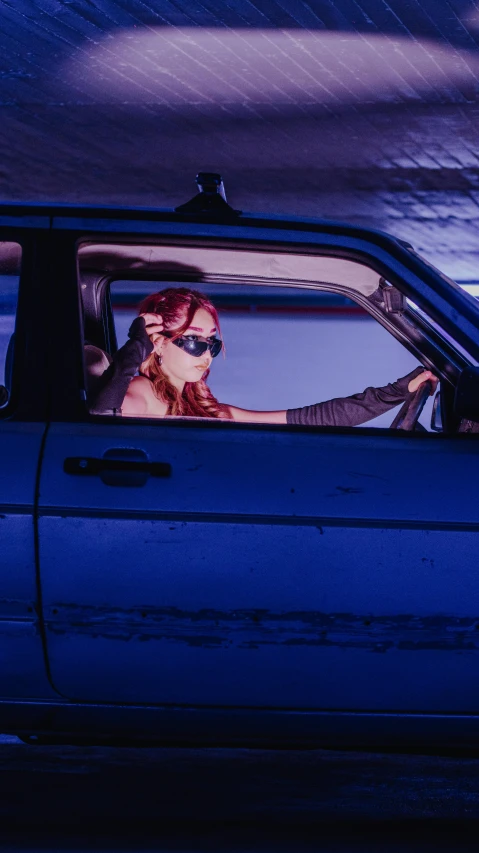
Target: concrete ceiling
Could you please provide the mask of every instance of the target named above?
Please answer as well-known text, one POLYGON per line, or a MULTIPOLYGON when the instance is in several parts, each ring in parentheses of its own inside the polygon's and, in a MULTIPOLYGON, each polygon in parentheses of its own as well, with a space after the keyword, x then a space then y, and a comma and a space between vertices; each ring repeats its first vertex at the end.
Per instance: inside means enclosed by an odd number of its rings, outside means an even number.
POLYGON ((4 200, 43 200, 173 206, 194 194, 194 175, 200 168, 222 172, 230 202, 241 209, 316 215, 380 227, 408 239, 446 272, 461 280, 479 280, 479 7, 474 0, 149 0, 0 0, 0 198, 4 200))

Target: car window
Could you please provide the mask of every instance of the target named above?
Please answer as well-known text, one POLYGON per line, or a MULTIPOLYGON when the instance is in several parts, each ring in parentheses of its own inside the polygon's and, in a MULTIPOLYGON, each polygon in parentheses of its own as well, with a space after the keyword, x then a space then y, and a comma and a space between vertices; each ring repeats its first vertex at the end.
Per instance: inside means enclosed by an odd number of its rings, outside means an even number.
POLYGON ((11 391, 13 372, 14 334, 21 261, 21 248, 19 244, 11 242, 0 241, 0 389, 0 404, 2 408, 7 405, 11 391))
MULTIPOLYGON (((442 377, 446 374, 448 352, 442 353, 430 331, 419 329, 419 318, 401 292, 384 279, 380 273, 359 260, 275 248, 151 242, 118 243, 84 242, 78 251, 85 338, 85 385, 90 413, 161 418, 166 416, 223 417, 264 423, 259 414, 283 413, 265 421, 269 423, 310 424, 285 412, 340 398, 363 393, 365 388, 381 389, 422 364, 434 364, 437 352, 442 377), (180 289, 195 290, 217 310, 226 350, 211 362, 209 375, 200 375, 207 383, 198 397, 198 371, 204 371, 212 350, 209 342, 191 343, 191 332, 175 345, 184 352, 197 352, 179 399, 171 382, 164 384, 167 364, 160 361, 180 354, 161 338, 150 363, 143 362, 143 377, 138 376, 139 363, 119 372, 116 351, 126 342, 128 330, 146 296, 168 289, 177 294, 180 289), (115 381, 105 385, 105 377, 115 373, 115 381), (108 370, 113 355, 116 363, 108 370)), ((333 415, 311 421, 316 425, 389 427, 395 414, 389 391, 388 405, 360 406, 368 418, 335 417, 339 406, 332 403, 333 415)), ((420 422, 428 430, 433 399, 427 402, 420 422)), ((404 400, 408 381, 392 397, 404 400)))
MULTIPOLYGON (((194 288, 207 296, 218 310, 225 349, 212 363, 208 383, 217 401, 242 408, 261 411, 290 409, 360 392, 369 386, 383 386, 408 373, 418 365, 417 360, 358 303, 334 291, 319 291, 303 288, 235 284, 220 282, 207 284, 195 282, 194 288)), ((185 288, 185 281, 143 281, 122 279, 112 281, 110 287, 111 304, 118 347, 125 343, 130 325, 137 315, 138 306, 147 295, 166 288, 185 288)), ((388 427, 396 413, 394 409, 368 422, 365 426, 388 427)), ((421 415, 421 423, 429 429, 432 398, 421 415)))

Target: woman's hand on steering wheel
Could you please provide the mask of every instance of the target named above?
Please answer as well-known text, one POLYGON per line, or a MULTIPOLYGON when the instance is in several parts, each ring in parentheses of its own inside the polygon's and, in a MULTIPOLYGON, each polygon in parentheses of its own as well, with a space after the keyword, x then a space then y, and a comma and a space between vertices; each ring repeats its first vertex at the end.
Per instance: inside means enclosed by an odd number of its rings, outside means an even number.
POLYGON ((408 387, 408 392, 413 393, 425 382, 430 380, 432 390, 430 391, 430 395, 434 394, 438 383, 438 379, 431 371, 427 370, 421 373, 409 382, 408 387))
POLYGON ((438 379, 431 371, 423 371, 408 383, 408 396, 398 413, 391 424, 391 429, 400 429, 406 431, 413 431, 422 427, 417 423, 428 396, 433 395, 437 387, 438 379), (424 383, 428 384, 423 389, 424 383))

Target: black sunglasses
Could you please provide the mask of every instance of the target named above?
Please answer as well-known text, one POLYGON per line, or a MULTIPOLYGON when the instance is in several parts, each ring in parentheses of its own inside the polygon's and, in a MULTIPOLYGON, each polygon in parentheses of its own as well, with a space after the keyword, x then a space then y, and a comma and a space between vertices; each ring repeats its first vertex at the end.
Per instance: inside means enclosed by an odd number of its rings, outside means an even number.
POLYGON ((181 336, 173 339, 173 333, 169 332, 161 332, 162 335, 171 340, 171 342, 192 356, 199 357, 209 350, 213 359, 221 352, 223 344, 222 340, 217 338, 213 338, 209 340, 202 340, 195 336, 181 336))

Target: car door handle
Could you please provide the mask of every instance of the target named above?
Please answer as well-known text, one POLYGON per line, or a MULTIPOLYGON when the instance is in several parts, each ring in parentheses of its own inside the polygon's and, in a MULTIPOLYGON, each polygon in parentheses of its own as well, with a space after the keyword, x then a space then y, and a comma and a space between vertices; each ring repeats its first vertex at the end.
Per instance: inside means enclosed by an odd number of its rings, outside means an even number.
POLYGON ((64 460, 63 468, 65 473, 74 475, 89 476, 100 476, 104 473, 109 472, 114 472, 126 474, 140 474, 149 475, 155 477, 166 478, 171 476, 171 464, 162 462, 136 461, 132 460, 108 458, 99 458, 83 456, 69 457, 64 460))

